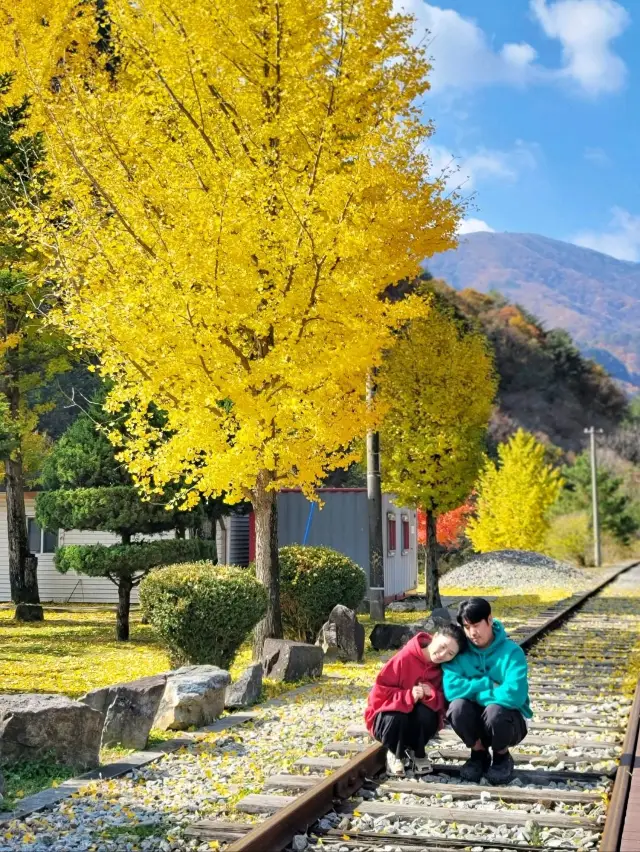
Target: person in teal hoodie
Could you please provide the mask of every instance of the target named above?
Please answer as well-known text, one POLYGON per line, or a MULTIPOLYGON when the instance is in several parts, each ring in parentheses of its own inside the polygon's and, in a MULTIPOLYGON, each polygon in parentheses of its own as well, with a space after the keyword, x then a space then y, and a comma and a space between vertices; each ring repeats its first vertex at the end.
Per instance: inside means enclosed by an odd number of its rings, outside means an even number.
POLYGON ((478 783, 484 774, 491 784, 506 784, 513 778, 514 764, 509 748, 521 742, 527 734, 526 719, 532 717, 528 693, 527 661, 524 653, 518 644, 508 638, 502 623, 492 618, 490 603, 483 598, 471 598, 460 605, 457 618, 468 639, 467 648, 450 662, 443 665, 443 685, 445 697, 449 704, 447 719, 456 733, 471 750, 471 756, 461 768, 461 777, 464 781, 478 783))

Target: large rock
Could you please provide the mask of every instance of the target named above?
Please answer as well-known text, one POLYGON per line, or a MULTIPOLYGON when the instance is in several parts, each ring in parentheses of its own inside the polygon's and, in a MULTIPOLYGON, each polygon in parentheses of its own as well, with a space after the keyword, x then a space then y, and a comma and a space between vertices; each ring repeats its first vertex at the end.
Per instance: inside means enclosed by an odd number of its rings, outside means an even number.
POLYGON ((0 695, 0 763, 17 763, 21 761, 39 759, 52 754, 59 763, 86 769, 98 766, 103 720, 102 713, 83 703, 59 695, 37 694, 20 694, 16 695, 0 695))
POLYGON ((344 662, 361 661, 364 655, 365 637, 364 627, 358 622, 355 612, 342 605, 336 605, 331 612, 327 621, 320 630, 316 643, 323 649, 325 656, 329 659, 338 659, 344 662))
POLYGON ((225 702, 225 691, 231 680, 230 673, 216 666, 204 665, 200 666, 187 666, 173 672, 168 676, 164 693, 154 721, 154 726, 162 730, 185 730, 193 726, 202 727, 210 724, 222 714, 225 702))
POLYGON ((258 700, 261 694, 263 677, 263 669, 261 663, 256 663, 249 666, 236 681, 226 688, 225 707, 230 708, 242 708, 250 706, 258 700))
POLYGON ((144 749, 164 693, 167 680, 167 675, 156 675, 91 691, 80 700, 87 705, 104 714, 104 725, 102 733, 102 747, 120 745, 125 748, 144 749))
POLYGON ((410 625, 408 624, 392 624, 382 623, 375 626, 370 635, 370 643, 374 650, 380 651, 392 649, 399 649, 417 633, 424 629, 421 624, 410 625))
POLYGON ((324 653, 321 647, 304 643, 280 639, 267 639, 264 644, 262 664, 265 677, 280 681, 293 682, 309 677, 319 677, 322 673, 323 667, 324 653))
POLYGON ((457 624, 457 614, 444 607, 440 607, 433 609, 430 615, 430 618, 436 627, 437 627, 449 624, 457 624))
POLYGON ((387 610, 391 612, 413 612, 419 609, 420 605, 412 601, 394 601, 387 605, 387 610))

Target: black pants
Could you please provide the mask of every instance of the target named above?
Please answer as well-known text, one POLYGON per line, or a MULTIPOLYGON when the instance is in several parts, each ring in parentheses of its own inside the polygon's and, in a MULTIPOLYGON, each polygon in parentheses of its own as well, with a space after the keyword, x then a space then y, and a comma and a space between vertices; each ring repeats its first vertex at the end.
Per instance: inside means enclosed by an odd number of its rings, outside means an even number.
POLYGON ((418 759, 425 757, 425 747, 427 743, 436 733, 438 729, 438 714, 418 701, 410 713, 396 712, 381 712, 376 715, 374 723, 374 737, 400 759, 404 759, 407 749, 412 749, 418 759))
POLYGON ((491 747, 494 752, 504 750, 521 742, 527 733, 525 720, 519 711, 505 708, 497 704, 493 704, 483 707, 475 702, 467 699, 456 699, 450 704, 447 717, 453 729, 470 749, 479 739, 486 748, 491 747))

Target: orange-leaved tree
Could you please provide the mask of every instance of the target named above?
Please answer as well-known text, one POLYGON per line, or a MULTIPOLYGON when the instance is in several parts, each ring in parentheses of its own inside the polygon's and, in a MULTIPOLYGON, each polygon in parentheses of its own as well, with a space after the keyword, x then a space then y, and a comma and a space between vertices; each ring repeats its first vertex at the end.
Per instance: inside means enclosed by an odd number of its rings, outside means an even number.
MULTIPOLYGON (((468 519, 474 509, 472 502, 468 501, 456 508, 437 516, 436 524, 437 542, 447 548, 452 548, 459 545, 465 530, 468 519)), ((427 545, 427 517, 424 511, 418 509, 418 544, 427 545)))
POLYGON ((139 484, 151 492, 173 481, 187 482, 186 503, 224 492, 229 500, 252 499, 256 520, 256 569, 270 596, 268 613, 256 636, 256 651, 266 636, 282 636, 274 504, 278 488, 299 485, 309 496, 328 469, 349 462, 351 441, 372 422, 364 394, 367 371, 376 366, 399 326, 425 310, 418 298, 391 303, 379 297, 385 283, 413 276, 423 258, 453 246, 462 205, 439 178, 430 180, 425 143, 433 131, 417 104, 428 87, 426 55, 411 43, 412 20, 393 13, 391 0, 227 0, 223 3, 110 0, 28 0, 3 6, 2 63, 34 101, 34 126, 45 130, 57 197, 67 199, 62 210, 48 210, 43 201, 37 223, 66 307, 57 318, 78 343, 98 353, 103 373, 116 382, 109 404, 114 409, 127 404, 130 441, 123 457, 139 484), (151 423, 147 412, 155 405, 166 413, 162 430, 151 423))

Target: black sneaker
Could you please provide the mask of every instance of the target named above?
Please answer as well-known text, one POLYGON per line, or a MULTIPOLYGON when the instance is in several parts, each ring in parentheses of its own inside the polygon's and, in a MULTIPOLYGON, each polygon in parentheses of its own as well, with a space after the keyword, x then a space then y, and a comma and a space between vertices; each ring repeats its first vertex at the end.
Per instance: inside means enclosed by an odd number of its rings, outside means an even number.
POLYGON ((511 755, 508 751, 503 754, 494 754, 492 764, 486 774, 487 780, 494 785, 504 785, 509 783, 514 777, 514 762, 511 755))
POLYGON ((490 768, 490 756, 486 750, 473 750, 470 757, 463 765, 460 771, 460 777, 463 781, 471 783, 478 783, 482 777, 490 768))

